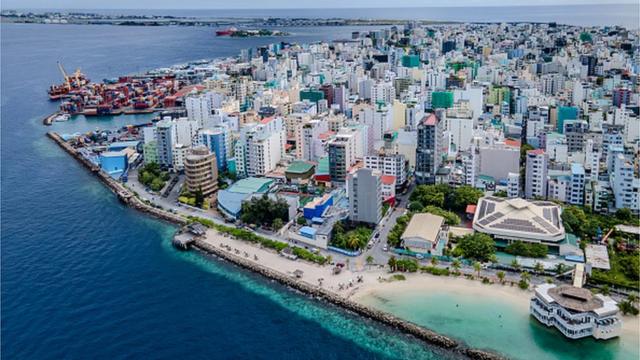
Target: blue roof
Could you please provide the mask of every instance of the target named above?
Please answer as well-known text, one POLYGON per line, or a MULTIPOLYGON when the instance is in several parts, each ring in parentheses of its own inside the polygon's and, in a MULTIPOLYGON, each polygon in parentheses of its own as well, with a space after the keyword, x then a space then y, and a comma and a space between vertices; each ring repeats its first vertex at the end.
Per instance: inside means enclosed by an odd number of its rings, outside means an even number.
POLYGON ((262 193, 266 192, 274 181, 273 179, 263 178, 251 177, 239 180, 232 185, 228 190, 229 192, 245 194, 257 193, 262 193))
POLYGON ((110 149, 123 149, 128 147, 132 147, 135 148, 139 145, 140 141, 136 140, 131 140, 133 141, 124 141, 114 142, 108 145, 109 150, 110 149))
POLYGON ((576 163, 572 163, 571 166, 571 170, 572 174, 580 174, 584 175, 585 173, 584 166, 583 168, 582 164, 576 163))
POLYGON ((228 190, 219 190, 217 196, 218 206, 223 208, 227 212, 231 215, 238 216, 241 210, 241 206, 243 201, 247 198, 251 196, 251 194, 232 192, 228 190))
POLYGON ((299 233, 302 235, 306 235, 309 237, 313 238, 315 235, 317 230, 311 227, 307 226, 304 226, 300 228, 299 233))

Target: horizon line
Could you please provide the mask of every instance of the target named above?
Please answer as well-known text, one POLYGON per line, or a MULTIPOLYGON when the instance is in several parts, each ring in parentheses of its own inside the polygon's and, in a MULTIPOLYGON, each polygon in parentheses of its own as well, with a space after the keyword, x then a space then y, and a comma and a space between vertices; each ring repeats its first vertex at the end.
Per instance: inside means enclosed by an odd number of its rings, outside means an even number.
POLYGON ((112 10, 139 10, 143 11, 162 10, 252 10, 256 11, 261 10, 327 10, 336 9, 340 10, 355 9, 361 10, 364 9, 405 9, 436 8, 498 8, 521 7, 554 7, 569 6, 573 7, 582 6, 610 6, 621 5, 640 6, 640 2, 603 3, 558 4, 524 4, 502 5, 449 5, 445 6, 437 5, 413 6, 385 6, 351 7, 289 7, 267 8, 247 7, 243 8, 213 7, 208 8, 196 7, 185 7, 181 8, 169 7, 145 8, 74 8, 37 7, 4 9, 1 11, 28 11, 37 10, 60 11, 78 10, 87 11, 112 10))

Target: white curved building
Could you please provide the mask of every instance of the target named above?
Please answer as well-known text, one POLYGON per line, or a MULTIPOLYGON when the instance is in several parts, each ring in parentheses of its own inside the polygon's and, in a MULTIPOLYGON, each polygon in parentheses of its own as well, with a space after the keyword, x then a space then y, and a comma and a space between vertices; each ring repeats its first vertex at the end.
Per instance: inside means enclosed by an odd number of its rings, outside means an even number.
POLYGON ((473 221, 473 230, 490 235, 497 239, 512 241, 540 242, 549 245, 556 245, 565 239, 565 232, 560 215, 562 210, 556 203, 545 201, 530 201, 520 198, 514 198, 510 199, 498 197, 487 196, 479 199, 473 221))
POLYGON ((530 314, 543 324, 557 328, 565 337, 576 339, 591 336, 597 339, 609 339, 619 336, 622 328, 622 322, 616 302, 609 297, 601 294, 592 294, 589 290, 568 285, 541 284, 535 288, 535 294, 530 301, 530 314))

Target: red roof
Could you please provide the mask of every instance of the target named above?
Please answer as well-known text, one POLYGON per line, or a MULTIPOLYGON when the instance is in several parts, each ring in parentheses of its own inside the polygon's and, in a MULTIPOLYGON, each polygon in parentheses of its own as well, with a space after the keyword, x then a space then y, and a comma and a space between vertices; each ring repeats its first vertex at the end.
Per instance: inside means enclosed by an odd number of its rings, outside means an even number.
POLYGON ((205 87, 201 85, 190 85, 192 86, 187 86, 181 89, 174 94, 174 96, 179 97, 177 98, 182 97, 190 93, 194 90, 198 91, 202 91, 206 88, 205 87))
POLYGON ((428 125, 432 126, 437 124, 437 116, 433 113, 426 116, 422 119, 424 125, 428 125))
POLYGON ((530 150, 527 152, 528 154, 537 155, 543 155, 545 153, 544 150, 545 149, 533 149, 535 150, 530 150))
POLYGON ((521 142, 513 139, 506 139, 505 141, 505 145, 515 147, 519 147, 521 146, 521 142))
POLYGON ((396 181, 396 177, 392 175, 382 175, 381 178, 382 183, 386 185, 391 185, 395 183, 396 181))
POLYGON ((260 120, 261 125, 262 124, 267 124, 273 120, 275 118, 273 117, 267 117, 260 120))
POLYGON ((475 213, 477 206, 472 204, 468 204, 466 208, 465 213, 470 214, 475 214, 475 213))
POLYGON ((329 138, 336 133, 332 131, 327 131, 327 132, 319 134, 318 138, 321 140, 324 140, 329 138))

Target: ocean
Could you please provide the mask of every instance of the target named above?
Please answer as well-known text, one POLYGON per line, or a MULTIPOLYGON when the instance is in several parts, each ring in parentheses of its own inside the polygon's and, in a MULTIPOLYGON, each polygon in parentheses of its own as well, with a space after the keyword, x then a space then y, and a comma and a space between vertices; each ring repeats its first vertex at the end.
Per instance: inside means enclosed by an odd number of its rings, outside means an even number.
MULTIPOLYGON (((268 39, 217 39, 208 28, 1 25, 1 74, 1 184, 2 188, 1 221, 1 357, 6 359, 223 358, 287 359, 316 358, 388 359, 398 358, 445 359, 453 356, 331 306, 325 305, 220 261, 195 253, 180 253, 169 245, 175 228, 125 207, 92 175, 44 136, 46 131, 74 132, 118 127, 149 120, 145 116, 86 119, 82 117, 46 128, 41 123, 42 117, 56 109, 57 104, 47 100, 46 88, 61 78, 56 66, 58 59, 71 71, 78 67, 95 80, 196 59, 235 55, 243 48, 268 43, 268 39)), ((294 29, 296 35, 289 40, 305 42, 344 36, 350 33, 350 28, 325 28, 321 29, 294 29)))
POLYGON ((451 6, 384 8, 316 8, 294 9, 187 9, 183 10, 167 9, 131 9, 73 10, 78 11, 112 14, 149 15, 168 15, 188 17, 223 18, 261 18, 270 17, 293 18, 297 17, 306 18, 344 18, 367 19, 400 19, 465 22, 555 22, 565 24, 584 26, 602 26, 619 25, 635 29, 640 28, 640 3, 632 4, 613 4, 575 5, 537 6, 489 6, 461 7, 451 6))
MULTIPOLYGON (((71 132, 116 127, 148 120, 143 116, 100 119, 78 119, 44 128, 41 118, 55 110, 58 104, 47 101, 46 87, 62 80, 55 63, 60 60, 70 72, 78 67, 94 81, 197 59, 236 55, 242 49, 270 42, 274 39, 240 39, 216 38, 210 28, 1 24, 1 84, 0 95, 1 129, 0 139, 1 229, 0 256, 1 272, 1 357, 9 359, 112 358, 263 358, 444 359, 456 356, 425 345, 391 330, 313 300, 220 261, 195 253, 179 253, 169 246, 175 227, 149 218, 122 205, 95 178, 43 135, 49 130, 71 132)), ((294 34, 285 41, 307 42, 348 37, 355 27, 286 29, 294 34)), ((465 331, 453 332, 464 340, 465 331)), ((553 349, 561 359, 562 349, 553 349)))

